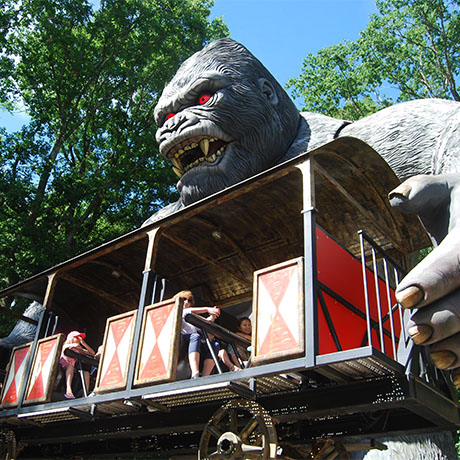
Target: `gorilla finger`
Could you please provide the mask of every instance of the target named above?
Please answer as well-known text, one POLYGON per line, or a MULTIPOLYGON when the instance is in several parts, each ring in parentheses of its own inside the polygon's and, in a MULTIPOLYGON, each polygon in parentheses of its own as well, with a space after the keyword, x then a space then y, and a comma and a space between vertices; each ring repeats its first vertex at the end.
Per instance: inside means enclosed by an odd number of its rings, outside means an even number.
POLYGON ((427 256, 413 269, 406 276, 399 285, 396 291, 396 300, 405 308, 422 307, 439 299, 451 292, 460 287, 460 228, 454 228, 434 250, 427 256))
POLYGON ((433 209, 449 198, 450 189, 444 175, 416 175, 406 180, 396 188, 389 193, 388 197, 391 205, 402 212, 421 214, 433 209))
POLYGON ((460 366, 460 333, 443 340, 436 343, 431 346, 431 358, 433 362, 436 367, 442 370, 451 370, 456 368, 460 366))
POLYGON ((460 332, 460 290, 458 290, 437 302, 419 310, 413 314, 407 325, 408 334, 414 342, 419 345, 429 345, 447 338, 460 332))
POLYGON ((452 371, 452 381, 454 385, 457 389, 460 389, 460 367, 456 368, 452 371))

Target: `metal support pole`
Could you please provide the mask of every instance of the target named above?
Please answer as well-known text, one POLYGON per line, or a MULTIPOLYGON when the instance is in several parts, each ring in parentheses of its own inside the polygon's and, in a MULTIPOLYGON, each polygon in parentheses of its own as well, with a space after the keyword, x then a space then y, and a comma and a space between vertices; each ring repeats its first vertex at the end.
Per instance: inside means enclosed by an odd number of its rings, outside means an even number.
POLYGON ((215 364, 219 374, 222 374, 223 372, 219 364, 218 358, 215 353, 215 351, 210 340, 206 330, 202 328, 201 331, 205 339, 207 345, 215 364))
POLYGON ((367 279, 367 270, 365 257, 364 238, 363 232, 359 231, 358 233, 360 237, 361 257, 362 270, 363 282, 364 295, 366 316, 367 336, 368 340, 368 345, 372 348, 372 339, 371 318, 369 302, 369 297, 367 279))
POLYGON ((385 348, 383 327, 382 314, 381 302, 380 295, 379 280, 377 263, 376 250, 372 247, 371 249, 372 255, 374 275, 374 282, 376 301, 378 316, 379 332, 380 344, 380 348, 383 353, 385 353, 385 348))
POLYGON ((83 392, 84 397, 86 398, 88 395, 88 389, 87 389, 85 380, 84 375, 84 371, 80 360, 76 360, 78 361, 78 371, 80 375, 83 392))
POLYGON ((242 360, 236 345, 233 342, 230 344, 239 364, 240 364, 240 367, 243 368, 245 367, 243 360, 242 360))
POLYGON ((150 304, 153 304, 161 301, 162 299, 162 293, 164 289, 164 282, 166 281, 157 275, 154 275, 151 299, 150 304))
POLYGON ((143 273, 143 279, 141 292, 137 314, 133 338, 133 341, 129 363, 127 378, 127 384, 126 391, 131 391, 132 387, 135 369, 135 364, 139 345, 139 341, 144 311, 145 307, 148 303, 149 293, 152 293, 151 299, 155 296, 155 282, 158 277, 150 270, 145 270, 143 273))
POLYGON ((316 251, 316 209, 312 208, 311 209, 302 211, 304 227, 304 282, 305 334, 306 356, 306 367, 314 367, 316 363, 316 357, 319 351, 318 342, 319 342, 318 333, 317 290, 317 274, 316 251))
POLYGON ((305 329, 306 367, 314 367, 316 363, 316 357, 319 350, 318 343, 318 323, 317 319, 318 315, 317 286, 316 240, 316 225, 315 190, 314 163, 312 155, 303 163, 297 166, 302 173, 303 208, 302 212, 304 235, 304 295, 305 329))

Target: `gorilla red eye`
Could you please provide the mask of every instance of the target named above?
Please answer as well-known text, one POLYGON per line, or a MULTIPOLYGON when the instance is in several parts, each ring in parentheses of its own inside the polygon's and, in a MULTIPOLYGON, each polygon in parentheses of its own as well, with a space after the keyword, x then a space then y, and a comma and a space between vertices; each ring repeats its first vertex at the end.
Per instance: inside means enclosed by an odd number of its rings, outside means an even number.
POLYGON ((209 94, 202 94, 199 98, 198 102, 199 102, 200 106, 201 105, 205 104, 211 97, 213 95, 209 94))
POLYGON ((174 116, 176 114, 174 113, 169 113, 166 118, 168 120, 174 116))

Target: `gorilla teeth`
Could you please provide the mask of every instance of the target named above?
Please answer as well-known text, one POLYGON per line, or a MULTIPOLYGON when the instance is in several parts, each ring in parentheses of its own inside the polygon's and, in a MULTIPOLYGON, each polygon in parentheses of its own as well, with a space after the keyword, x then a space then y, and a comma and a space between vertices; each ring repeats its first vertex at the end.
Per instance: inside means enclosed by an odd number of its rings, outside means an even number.
POLYGON ((176 175, 180 178, 182 177, 183 173, 183 171, 182 170, 177 168, 174 166, 173 165, 173 170, 176 175))
POLYGON ((199 145, 196 143, 192 143, 192 144, 184 146, 184 151, 186 151, 197 147, 199 145))
POLYGON ((174 173, 180 177, 186 172, 203 162, 214 163, 218 157, 224 153, 226 146, 225 142, 213 137, 214 138, 203 138, 196 142, 192 142, 189 144, 177 146, 177 150, 170 153, 169 160, 172 162, 174 173), (212 146, 210 145, 215 142, 219 142, 212 146))
POLYGON ((200 140, 199 144, 201 149, 205 156, 207 156, 209 151, 209 139, 205 138, 201 140, 200 140))
POLYGON ((171 158, 170 161, 172 162, 173 166, 180 170, 181 168, 181 164, 179 160, 178 160, 176 156, 175 158, 171 158))

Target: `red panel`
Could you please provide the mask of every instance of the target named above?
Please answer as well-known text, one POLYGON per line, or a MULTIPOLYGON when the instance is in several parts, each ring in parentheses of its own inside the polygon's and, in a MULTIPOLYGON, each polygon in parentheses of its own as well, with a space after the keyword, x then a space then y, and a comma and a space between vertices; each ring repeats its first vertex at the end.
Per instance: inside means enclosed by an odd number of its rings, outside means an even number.
POLYGON ((323 311, 318 304, 318 330, 320 331, 319 336, 319 353, 320 355, 334 352, 339 351, 336 346, 331 332, 326 321, 323 311))
POLYGON ((164 357, 158 342, 164 327, 167 323, 167 320, 173 309, 175 304, 173 302, 168 305, 158 308, 150 310, 147 315, 147 320, 151 325, 153 334, 149 337, 144 336, 144 342, 148 342, 152 341, 153 348, 149 356, 143 363, 141 372, 140 379, 153 379, 165 374, 167 372, 166 365, 169 355, 167 353, 164 357))
POLYGON ((45 397, 44 386, 44 380, 47 376, 43 372, 44 365, 52 352, 53 352, 57 341, 49 341, 39 345, 38 351, 39 367, 39 371, 34 382, 32 382, 31 388, 27 396, 26 400, 42 398, 45 397))
MULTIPOLYGON (((363 338, 366 332, 366 321, 355 313, 344 307, 344 305, 323 292, 323 297, 330 317, 342 349, 345 350, 356 348, 361 346, 363 338)), ((325 328, 319 327, 320 334, 319 349, 320 354, 324 354, 333 351, 339 351, 334 344, 332 350, 330 346, 326 346, 327 341, 326 336, 330 335, 332 341, 332 335, 324 318, 325 328)), ((321 306, 318 307, 323 315, 321 306)))
MULTIPOLYGON (((334 292, 365 314, 366 313, 362 275, 362 263, 354 257, 317 226, 317 256, 318 280, 334 292)), ((334 299, 323 292, 328 311, 343 350, 353 349, 360 346, 366 331, 366 321, 357 314, 348 309, 345 305, 334 299)), ((331 339, 332 339, 329 329, 319 305, 319 352, 322 354, 337 350, 331 339)), ((378 309, 374 273, 366 268, 366 274, 369 297, 369 307, 372 319, 378 322, 378 309)), ((380 304, 383 318, 388 314, 389 309, 385 282, 378 280, 380 304)), ((391 338, 384 336, 385 354, 393 356, 391 338)), ((400 335, 400 324, 398 312, 394 311, 393 318, 396 337, 400 335)), ((372 345, 376 348, 381 349, 377 333, 372 335, 372 345)), ((394 291, 390 289, 390 296, 391 306, 396 303, 394 291)), ((390 322, 388 318, 384 323, 384 329, 391 333, 390 322)))
POLYGON ((25 367, 27 363, 26 358, 31 346, 29 343, 28 345, 15 349, 11 358, 9 371, 6 379, 4 383, 4 392, 2 402, 3 405, 16 405, 18 401, 18 395, 20 390, 20 386, 24 377, 25 367))
POLYGON ((305 353, 304 331, 303 326, 304 321, 303 308, 303 258, 299 258, 256 271, 254 277, 255 308, 254 313, 254 333, 255 343, 252 356, 254 365, 301 355, 305 353))
POLYGON ((107 341, 104 351, 104 357, 99 387, 102 387, 111 389, 125 386, 125 379, 127 374, 127 370, 129 355, 131 348, 131 335, 135 317, 133 314, 116 319, 110 322, 108 326, 107 341))

